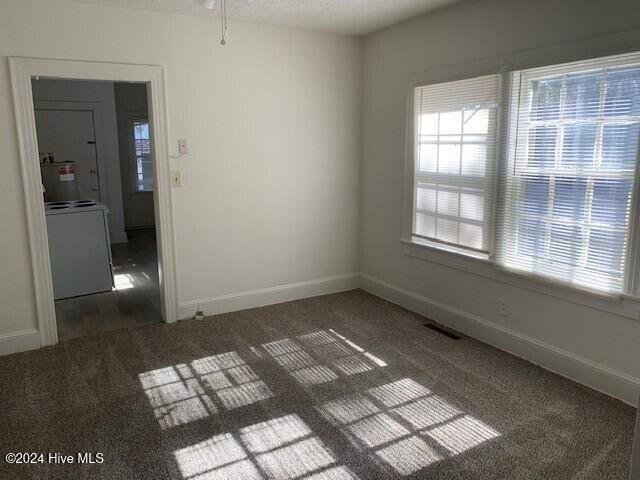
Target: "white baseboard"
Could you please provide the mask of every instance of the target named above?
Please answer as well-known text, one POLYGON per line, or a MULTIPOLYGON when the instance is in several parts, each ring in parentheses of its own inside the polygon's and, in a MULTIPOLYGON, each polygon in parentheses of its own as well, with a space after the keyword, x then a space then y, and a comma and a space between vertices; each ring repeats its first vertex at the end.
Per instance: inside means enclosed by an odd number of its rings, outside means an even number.
POLYGON ((181 302, 179 308, 180 319, 193 318, 198 307, 202 310, 205 316, 225 313, 295 300, 355 289, 359 287, 360 279, 359 274, 347 274, 338 276, 321 278, 307 281, 224 295, 181 302))
POLYGON ((112 232, 110 235, 110 240, 111 244, 127 243, 128 242, 128 238, 126 232, 112 232))
MULTIPOLYGON (((212 297, 181 302, 179 307, 181 319, 193 318, 199 304, 205 315, 213 315, 350 290, 358 287, 398 305, 430 318, 471 337, 508 352, 554 372, 634 406, 638 405, 638 396, 640 392, 640 379, 515 331, 454 307, 392 285, 369 275, 347 274, 343 275, 212 297)), ((23 331, 0 335, 0 356, 40 348, 41 342, 38 330, 31 329, 23 331)))
POLYGON ((640 390, 640 379, 536 339, 494 323, 475 315, 426 297, 397 287, 371 276, 361 274, 361 288, 373 294, 417 313, 423 315, 471 337, 520 357, 553 372, 611 396, 636 407, 640 390))
POLYGON ((6 355, 19 352, 37 349, 41 347, 41 341, 39 332, 36 328, 27 330, 9 333, 0 335, 0 355, 6 355))

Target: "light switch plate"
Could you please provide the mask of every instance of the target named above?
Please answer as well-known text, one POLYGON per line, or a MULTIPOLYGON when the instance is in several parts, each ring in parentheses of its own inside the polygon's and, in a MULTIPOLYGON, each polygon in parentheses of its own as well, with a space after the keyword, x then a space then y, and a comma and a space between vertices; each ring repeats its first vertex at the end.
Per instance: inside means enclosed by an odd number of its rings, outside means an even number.
POLYGON ((179 139, 178 142, 178 150, 179 154, 183 155, 189 153, 189 149, 187 140, 185 139, 179 139))
POLYGON ((182 176, 181 171, 177 170, 175 171, 171 171, 170 176, 170 181, 171 187, 181 187, 182 185, 182 176))

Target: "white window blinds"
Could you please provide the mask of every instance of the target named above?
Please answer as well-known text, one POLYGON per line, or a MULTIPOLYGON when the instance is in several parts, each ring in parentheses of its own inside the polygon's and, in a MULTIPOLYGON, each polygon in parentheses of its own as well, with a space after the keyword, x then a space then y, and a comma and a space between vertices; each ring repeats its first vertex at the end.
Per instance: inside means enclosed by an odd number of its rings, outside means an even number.
POLYGON ((499 75, 492 75, 457 81, 414 88, 414 178, 412 235, 423 239, 488 254, 491 242, 492 201, 494 184, 497 111, 499 75))
POLYGON ((507 167, 506 202, 500 205, 499 211, 503 224, 503 237, 500 243, 500 262, 509 268, 532 273, 583 287, 609 292, 624 291, 625 268, 629 247, 629 225, 640 129, 640 55, 626 55, 604 59, 522 71, 512 74, 512 103, 509 132, 509 161, 507 167))

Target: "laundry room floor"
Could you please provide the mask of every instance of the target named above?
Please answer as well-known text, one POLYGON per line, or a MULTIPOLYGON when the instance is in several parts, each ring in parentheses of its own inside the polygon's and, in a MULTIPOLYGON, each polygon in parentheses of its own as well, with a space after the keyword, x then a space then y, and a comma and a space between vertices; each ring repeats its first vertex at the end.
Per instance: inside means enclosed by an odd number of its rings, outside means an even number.
POLYGON ((155 229, 131 230, 127 232, 129 239, 127 243, 116 244, 112 245, 115 291, 55 301, 59 341, 63 341, 85 336, 89 336, 108 331, 136 327, 142 325, 161 322, 155 229))

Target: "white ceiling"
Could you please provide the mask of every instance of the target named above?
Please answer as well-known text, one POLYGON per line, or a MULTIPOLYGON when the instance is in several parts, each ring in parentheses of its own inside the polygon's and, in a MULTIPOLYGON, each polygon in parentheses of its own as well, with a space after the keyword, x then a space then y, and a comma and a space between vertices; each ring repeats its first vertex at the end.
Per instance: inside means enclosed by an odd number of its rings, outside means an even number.
MULTIPOLYGON (((228 0, 228 14, 230 19, 269 24, 299 27, 353 35, 364 35, 417 15, 461 0, 228 0)), ((90 3, 169 13, 202 16, 218 16, 220 0, 216 0, 214 11, 209 11, 191 0, 69 0, 84 3, 90 3)))

